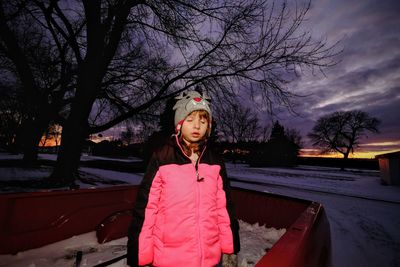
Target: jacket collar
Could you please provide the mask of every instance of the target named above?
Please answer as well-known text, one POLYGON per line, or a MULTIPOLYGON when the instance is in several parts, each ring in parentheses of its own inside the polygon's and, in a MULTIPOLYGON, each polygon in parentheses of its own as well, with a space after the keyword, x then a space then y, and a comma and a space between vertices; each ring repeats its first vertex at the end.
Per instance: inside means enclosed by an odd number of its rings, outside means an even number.
MULTIPOLYGON (((179 137, 178 134, 174 134, 172 137, 174 146, 178 147, 178 149, 184 156, 190 160, 191 160, 189 156, 186 154, 179 141, 179 137)), ((199 156, 198 160, 196 161, 199 163, 201 158, 205 151, 207 146, 207 142, 199 156)))

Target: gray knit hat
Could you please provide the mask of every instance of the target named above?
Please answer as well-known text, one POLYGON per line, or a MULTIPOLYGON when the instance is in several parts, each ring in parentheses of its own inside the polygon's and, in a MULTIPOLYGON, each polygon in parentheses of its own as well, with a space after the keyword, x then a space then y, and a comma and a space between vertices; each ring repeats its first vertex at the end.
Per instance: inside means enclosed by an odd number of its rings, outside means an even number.
POLYGON ((188 91, 185 96, 182 94, 175 98, 177 101, 173 109, 175 112, 175 117, 174 119, 176 131, 179 132, 182 124, 185 118, 192 112, 198 110, 204 110, 208 112, 210 119, 209 123, 211 124, 212 117, 209 100, 210 98, 204 95, 200 95, 197 91, 188 91))

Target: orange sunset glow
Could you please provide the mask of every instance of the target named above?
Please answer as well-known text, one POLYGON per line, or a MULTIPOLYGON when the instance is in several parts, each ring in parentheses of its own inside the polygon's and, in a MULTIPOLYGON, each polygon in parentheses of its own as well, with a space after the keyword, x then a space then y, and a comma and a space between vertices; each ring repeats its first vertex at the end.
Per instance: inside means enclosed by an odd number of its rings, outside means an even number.
MULTIPOLYGON (((301 149, 299 157, 314 157, 335 158, 343 158, 343 155, 339 153, 321 154, 318 153, 320 152, 316 149, 309 149, 305 148, 307 149, 301 149)), ((349 158, 355 158, 374 159, 376 155, 384 154, 399 151, 395 149, 393 150, 389 150, 369 151, 355 151, 355 153, 349 155, 349 158)))
MULTIPOLYGON (((355 148, 355 153, 349 155, 349 158, 356 158, 373 159, 377 155, 394 152, 399 150, 400 146, 400 141, 382 141, 380 142, 367 143, 361 144, 356 150, 355 148)), ((321 154, 317 148, 311 148, 307 147, 300 150, 300 157, 313 157, 336 158, 343 158, 343 155, 339 153, 329 153, 321 154)), ((60 134, 56 140, 53 136, 47 137, 43 136, 39 144, 40 147, 52 147, 60 145, 61 140, 61 136, 60 134)), ((100 137, 95 134, 90 140, 96 143, 106 140, 110 141, 115 137, 109 136, 104 136, 100 137)))

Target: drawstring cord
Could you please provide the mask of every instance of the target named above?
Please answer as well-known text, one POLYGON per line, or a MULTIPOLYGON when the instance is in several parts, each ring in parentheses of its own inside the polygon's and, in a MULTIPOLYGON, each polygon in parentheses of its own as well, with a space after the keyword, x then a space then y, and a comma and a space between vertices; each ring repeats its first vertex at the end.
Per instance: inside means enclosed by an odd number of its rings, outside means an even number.
MULTIPOLYGON (((206 146, 205 145, 202 152, 196 161, 195 165, 195 169, 196 173, 197 182, 201 182, 204 181, 204 177, 200 177, 199 174, 198 169, 198 165, 199 161, 203 154, 206 148, 206 146)), ((178 137, 178 135, 175 135, 176 142, 178 146, 184 155, 185 156, 189 159, 191 158, 187 155, 186 154, 180 144, 178 137)))

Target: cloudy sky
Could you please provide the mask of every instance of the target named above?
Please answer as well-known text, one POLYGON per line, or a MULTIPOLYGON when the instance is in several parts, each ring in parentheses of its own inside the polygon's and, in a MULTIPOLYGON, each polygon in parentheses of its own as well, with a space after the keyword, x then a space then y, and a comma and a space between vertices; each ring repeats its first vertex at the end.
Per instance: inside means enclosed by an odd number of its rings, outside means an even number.
POLYGON ((305 142, 306 150, 311 148, 308 140, 305 136, 311 129, 318 118, 334 111, 360 109, 381 120, 380 134, 368 134, 368 138, 364 138, 358 152, 375 152, 372 154, 356 153, 356 157, 371 157, 376 154, 400 149, 400 0, 365 0, 361 1, 351 0, 319 0, 313 2, 304 27, 311 29, 313 34, 316 38, 327 38, 328 42, 341 40, 340 45, 344 50, 339 57, 340 63, 325 71, 325 76, 321 75, 314 76, 310 74, 305 74, 289 85, 296 92, 311 95, 298 101, 296 110, 302 115, 298 117, 283 112, 279 115, 281 123, 286 126, 300 130, 305 142))
MULTIPOLYGON (((339 63, 335 66, 325 70, 325 75, 319 74, 314 75, 306 72, 300 77, 288 85, 293 92, 308 96, 298 100, 296 104, 296 111, 301 115, 296 117, 284 110, 278 113, 278 118, 283 126, 300 130, 306 148, 302 151, 307 154, 317 153, 306 136, 312 129, 316 121, 320 117, 339 110, 344 111, 358 109, 366 112, 370 115, 381 120, 380 134, 368 133, 367 137, 362 140, 360 147, 356 150, 355 157, 373 157, 378 154, 400 150, 400 0, 312 0, 311 8, 303 25, 304 31, 310 31, 315 39, 323 38, 330 44, 340 40, 339 49, 344 49, 337 59, 339 63)), ((119 128, 115 127, 107 131, 106 135, 118 136, 119 128)), ((296 0, 288 0, 288 4, 295 4, 296 0)), ((308 0, 297 0, 297 3, 304 3, 308 0)), ((270 117, 266 114, 261 114, 262 117, 270 117)))

